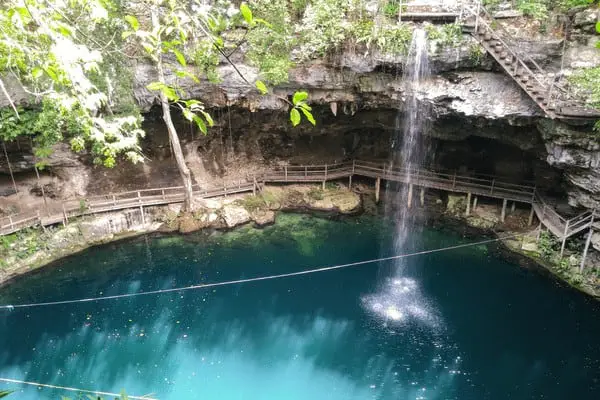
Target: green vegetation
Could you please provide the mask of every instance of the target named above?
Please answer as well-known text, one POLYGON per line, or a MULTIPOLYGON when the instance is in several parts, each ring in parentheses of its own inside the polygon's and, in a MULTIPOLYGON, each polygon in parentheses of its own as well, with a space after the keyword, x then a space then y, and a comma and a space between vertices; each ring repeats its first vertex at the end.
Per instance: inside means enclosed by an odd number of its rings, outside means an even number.
POLYGON ((262 210, 267 210, 278 205, 280 200, 271 192, 266 190, 252 196, 248 195, 236 201, 239 205, 243 207, 247 210, 251 212, 262 210))
MULTIPOLYGON (((577 70, 573 75, 571 75, 568 79, 575 93, 581 97, 583 97, 588 105, 595 108, 600 108, 600 67, 594 67, 577 70)), ((594 128, 596 132, 600 132, 600 120, 595 123, 594 128)), ((596 31, 600 34, 600 21, 596 25, 596 31)), ((600 49, 600 41, 595 45, 600 49)))
POLYGON ((256 16, 269 22, 269 25, 260 24, 247 34, 246 39, 251 46, 247 56, 251 63, 258 67, 264 80, 273 85, 288 81, 288 72, 292 65, 290 49, 294 46, 293 27, 289 8, 286 3, 266 0, 256 0, 249 3, 256 11, 256 16))
POLYGON ((74 150, 86 148, 94 155, 96 163, 113 166, 117 156, 122 154, 132 162, 137 162, 142 159, 137 141, 144 133, 138 128, 141 121, 137 113, 114 114, 119 107, 115 98, 119 97, 114 88, 118 86, 126 90, 127 86, 115 81, 115 77, 120 71, 117 63, 105 64, 102 49, 112 49, 119 44, 120 25, 117 20, 119 4, 109 1, 75 0, 68 2, 59 1, 9 0, 4 2, 0 14, 0 29, 3 33, 0 39, 0 92, 8 99, 15 118, 22 116, 5 89, 4 79, 8 73, 17 78, 31 96, 42 100, 39 116, 27 116, 23 129, 15 133, 11 128, 15 123, 4 110, 0 122, 0 139, 9 140, 22 133, 33 136, 40 152, 44 153, 53 144, 64 139, 70 140, 74 150), (77 23, 73 21, 90 21, 87 23, 77 23))
POLYGON ((484 48, 478 43, 472 43, 469 47, 469 59, 472 61, 474 65, 480 65, 484 58, 485 58, 486 52, 484 48))
POLYGON ((546 266, 565 281, 574 286, 595 294, 598 289, 598 284, 600 276, 600 268, 586 268, 580 271, 581 254, 583 249, 584 244, 582 240, 577 238, 568 240, 566 244, 566 252, 567 256, 561 257, 560 252, 561 243, 553 235, 548 232, 541 232, 537 245, 539 257, 545 262, 546 266))
POLYGON ((319 200, 323 200, 325 196, 324 190, 323 190, 319 187, 312 187, 308 192, 307 194, 311 199, 319 201, 319 200))
POLYGON ((549 11, 548 6, 549 1, 545 0, 519 0, 516 4, 516 8, 523 13, 523 15, 530 17, 537 20, 545 20, 548 16, 549 11))
MULTIPOLYGON (((546 19, 549 13, 563 13, 571 9, 576 7, 592 5, 596 0, 517 0, 515 4, 517 10, 522 11, 524 15, 540 20, 546 19)), ((494 10, 504 1, 500 0, 484 0, 483 5, 490 10, 494 10)))
POLYGON ((47 241, 55 230, 48 228, 45 231, 40 228, 29 228, 9 235, 0 236, 0 268, 4 268, 9 266, 8 263, 9 256, 15 256, 19 259, 24 259, 32 255, 41 250, 47 250, 47 241))
POLYGON ((580 95, 586 98, 588 104, 594 107, 600 107, 600 67, 594 67, 579 70, 569 77, 569 82, 575 86, 580 95))
POLYGON ((426 27, 427 35, 428 39, 435 42, 438 46, 438 50, 442 47, 449 48, 460 46, 463 42, 463 35, 461 26, 457 22, 452 24, 436 25, 427 25, 426 27))
MULTIPOLYGON (((146 87, 159 97, 172 148, 186 191, 184 210, 189 209, 192 197, 190 172, 185 163, 178 136, 171 118, 171 108, 177 109, 205 135, 213 122, 200 100, 187 98, 180 82, 186 79, 200 83, 199 73, 205 73, 209 80, 218 80, 215 67, 222 59, 232 64, 230 57, 242 44, 249 43, 248 56, 268 82, 277 83, 287 80, 287 70, 291 65, 287 40, 290 24, 275 13, 270 2, 257 1, 256 6, 263 8, 264 18, 255 17, 249 4, 241 3, 237 12, 230 13, 233 2, 217 1, 208 13, 199 13, 194 9, 205 7, 204 1, 148 0, 132 3, 115 0, 50 0, 42 2, 35 0, 6 0, 0 12, 0 94, 9 101, 9 108, 0 112, 0 139, 9 140, 25 135, 32 137, 39 158, 47 157, 53 144, 66 140, 70 142, 74 151, 90 151, 96 164, 114 167, 121 156, 135 163, 144 160, 138 142, 144 133, 140 128, 141 118, 133 100, 133 84, 130 59, 143 59, 153 65, 157 80, 146 87), (16 78, 32 99, 32 110, 24 110, 17 107, 4 83, 7 75, 16 78), (222 36, 227 31, 246 31, 251 39, 231 44, 222 36), (196 62, 197 68, 188 68, 188 62, 196 62)), ((300 123, 303 115, 312 124, 316 123, 307 102, 308 93, 300 92, 301 100, 292 102, 281 96, 290 106, 290 118, 295 126, 300 123)), ((268 93, 268 87, 261 81, 251 82, 235 67, 245 84, 263 94, 268 93)))

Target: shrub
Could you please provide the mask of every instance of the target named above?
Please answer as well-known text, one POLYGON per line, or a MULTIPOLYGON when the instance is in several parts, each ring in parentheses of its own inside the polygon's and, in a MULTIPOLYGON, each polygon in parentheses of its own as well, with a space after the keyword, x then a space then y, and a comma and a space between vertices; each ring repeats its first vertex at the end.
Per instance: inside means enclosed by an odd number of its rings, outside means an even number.
POLYGON ((321 188, 315 187, 314 187, 309 190, 308 195, 311 199, 316 200, 323 200, 324 198, 324 192, 321 188))
POLYGON ((536 20, 545 20, 548 16, 548 8, 544 0, 519 0, 517 3, 517 9, 522 12, 526 16, 528 16, 536 20))

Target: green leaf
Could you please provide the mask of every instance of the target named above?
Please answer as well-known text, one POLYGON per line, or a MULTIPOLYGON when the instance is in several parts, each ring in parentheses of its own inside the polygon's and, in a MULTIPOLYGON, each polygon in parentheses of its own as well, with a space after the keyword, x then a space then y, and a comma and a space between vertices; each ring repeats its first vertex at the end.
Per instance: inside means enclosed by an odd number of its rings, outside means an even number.
POLYGON ((311 112, 307 110, 304 108, 300 108, 300 109, 305 116, 306 118, 313 126, 316 125, 316 122, 311 112))
POLYGON ((299 112, 296 108, 293 108, 290 112, 290 119, 291 121, 293 126, 297 126, 300 122, 301 120, 301 116, 299 112))
POLYGON ((259 18, 255 18, 252 20, 256 23, 262 24, 263 25, 270 29, 273 29, 273 25, 267 21, 263 19, 259 18))
POLYGON ((161 91, 165 96, 168 100, 172 101, 176 101, 180 99, 179 98, 174 88, 164 85, 161 89, 161 91))
POLYGON ((198 116, 194 114, 193 118, 194 122, 196 122, 197 125, 203 134, 207 134, 207 128, 203 120, 198 116))
POLYGON ((122 32, 122 36, 121 34, 123 40, 127 39, 130 36, 135 32, 132 31, 126 31, 122 32))
POLYGON ((299 91, 294 93, 292 101, 294 105, 296 105, 301 102, 307 99, 308 97, 308 93, 303 91, 299 91))
POLYGON ((154 53, 154 48, 150 45, 146 43, 143 43, 142 46, 150 56, 151 55, 154 53))
POLYGON ((163 83, 159 82, 152 82, 146 86, 147 89, 152 90, 160 90, 165 86, 163 83))
POLYGON ((297 107, 304 109, 308 111, 310 111, 312 110, 312 106, 311 108, 307 103, 303 102, 300 103, 296 105, 299 106, 297 107))
POLYGON ((175 55, 179 63, 184 67, 187 65, 184 55, 178 50, 174 48, 173 47, 172 51, 175 55))
POLYGON ((58 29, 61 34, 66 37, 72 36, 72 31, 71 27, 63 23, 58 22, 58 29))
POLYGON ((54 81, 56 81, 58 80, 58 76, 57 75, 54 67, 49 66, 49 67, 45 69, 46 74, 54 81))
POLYGON ((211 15, 209 15, 206 20, 206 22, 208 26, 211 31, 215 31, 217 29, 218 25, 217 20, 211 15))
POLYGON ((253 21, 253 17, 252 12, 248 5, 244 2, 245 3, 241 3, 240 7, 240 11, 241 11, 243 17, 248 24, 251 24, 253 21))
POLYGON ((598 23, 597 21, 595 28, 596 26, 596 30, 599 34, 600 32, 600 21, 598 23))
POLYGON ((214 124, 214 122, 212 118, 209 113, 206 112, 201 110, 201 112, 210 127, 212 127, 214 124))
POLYGON ((130 24, 130 25, 134 31, 137 31, 139 28, 139 23, 136 17, 129 15, 128 15, 123 18, 130 24))
POLYGON ((200 82, 199 78, 195 75, 187 71, 181 70, 179 70, 175 72, 175 74, 176 76, 182 78, 186 78, 186 77, 191 79, 196 83, 200 83, 200 82))
POLYGON ((43 69, 39 67, 34 67, 31 73, 34 79, 37 79, 41 77, 43 73, 43 69))
POLYGON ((0 391, 0 398, 2 398, 7 396, 13 392, 14 391, 10 391, 6 390, 4 391, 0 391))
POLYGON ((195 116, 189 109, 185 108, 183 108, 182 111, 184 118, 190 121, 192 121, 194 116, 195 116))
POLYGON ((263 95, 267 93, 268 93, 268 89, 264 83, 263 81, 257 80, 255 84, 257 88, 263 95))

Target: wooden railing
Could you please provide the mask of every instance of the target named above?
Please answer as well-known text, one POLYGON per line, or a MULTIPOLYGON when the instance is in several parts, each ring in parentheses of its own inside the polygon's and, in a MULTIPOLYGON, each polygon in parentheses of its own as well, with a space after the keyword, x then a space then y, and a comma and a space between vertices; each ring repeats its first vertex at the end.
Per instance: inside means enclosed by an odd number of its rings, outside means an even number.
MULTIPOLYGON (((562 81, 564 74, 560 74, 558 81, 555 76, 549 74, 528 54, 522 51, 518 53, 514 49, 514 40, 502 24, 496 22, 493 16, 481 5, 481 0, 472 3, 464 2, 461 12, 461 19, 475 18, 473 35, 486 50, 513 79, 549 117, 570 119, 574 118, 589 119, 595 119, 600 118, 600 111, 588 107, 584 98, 576 97, 565 87, 562 81)), ((464 27, 470 27, 467 23, 464 27)))
MULTIPOLYGON (((157 188, 123 192, 105 195, 91 196, 84 199, 68 200, 61 203, 60 210, 54 209, 48 212, 34 211, 28 211, 0 218, 0 235, 4 235, 37 225, 47 226, 59 223, 68 223, 69 219, 82 216, 130 208, 152 206, 183 202, 184 198, 184 189, 182 185, 173 187, 157 188)), ((220 187, 200 188, 196 184, 193 188, 195 198, 207 198, 224 196, 256 190, 255 182, 242 181, 220 187)))
MULTIPOLYGON (((255 191, 260 189, 265 183, 323 182, 355 176, 369 177, 452 192, 465 193, 532 204, 538 219, 555 235, 560 238, 569 237, 591 226, 593 222, 594 212, 589 211, 569 220, 558 214, 553 207, 546 203, 532 185, 510 183, 492 176, 483 177, 477 174, 470 175, 459 175, 455 172, 430 170, 421 168, 404 168, 381 162, 355 160, 351 162, 321 165, 291 165, 273 168, 262 175, 250 177, 237 183, 207 188, 193 187, 195 198, 208 198, 255 191)), ((168 187, 136 190, 104 195, 91 196, 84 199, 67 200, 61 203, 58 209, 43 211, 28 211, 0 218, 0 235, 5 235, 36 225, 46 226, 61 223, 67 224, 70 218, 131 208, 162 205, 183 202, 184 198, 183 186, 168 187)))

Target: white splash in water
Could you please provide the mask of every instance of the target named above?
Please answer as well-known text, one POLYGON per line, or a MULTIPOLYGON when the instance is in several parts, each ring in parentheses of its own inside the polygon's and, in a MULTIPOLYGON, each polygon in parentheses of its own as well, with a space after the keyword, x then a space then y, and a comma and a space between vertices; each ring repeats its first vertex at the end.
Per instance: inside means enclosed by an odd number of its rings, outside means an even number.
POLYGON ((440 320, 437 316, 433 308, 424 298, 420 291, 416 280, 405 277, 396 277, 387 279, 378 293, 363 297, 362 301, 366 308, 385 325, 390 326, 397 326, 408 323, 417 323, 422 324, 434 329, 440 326, 440 320))
MULTIPOLYGON (((426 32, 421 29, 415 29, 403 75, 407 96, 404 113, 399 113, 396 119, 396 134, 392 146, 392 165, 410 170, 419 167, 425 154, 421 136, 426 127, 427 113, 417 99, 422 82, 430 75, 427 48, 426 32)), ((440 325, 440 318, 436 316, 434 308, 426 299, 419 289, 417 281, 404 275, 404 260, 403 259, 397 261, 395 276, 389 278, 381 284, 377 293, 363 297, 363 304, 386 325, 397 325, 412 322, 418 322, 434 328, 440 325)), ((411 216, 406 201, 409 194, 409 185, 404 185, 388 199, 392 203, 392 207, 387 206, 387 215, 395 222, 394 255, 407 251, 408 240, 419 235, 411 234, 411 216)), ((389 187, 387 191, 391 192, 393 188, 389 187)))

